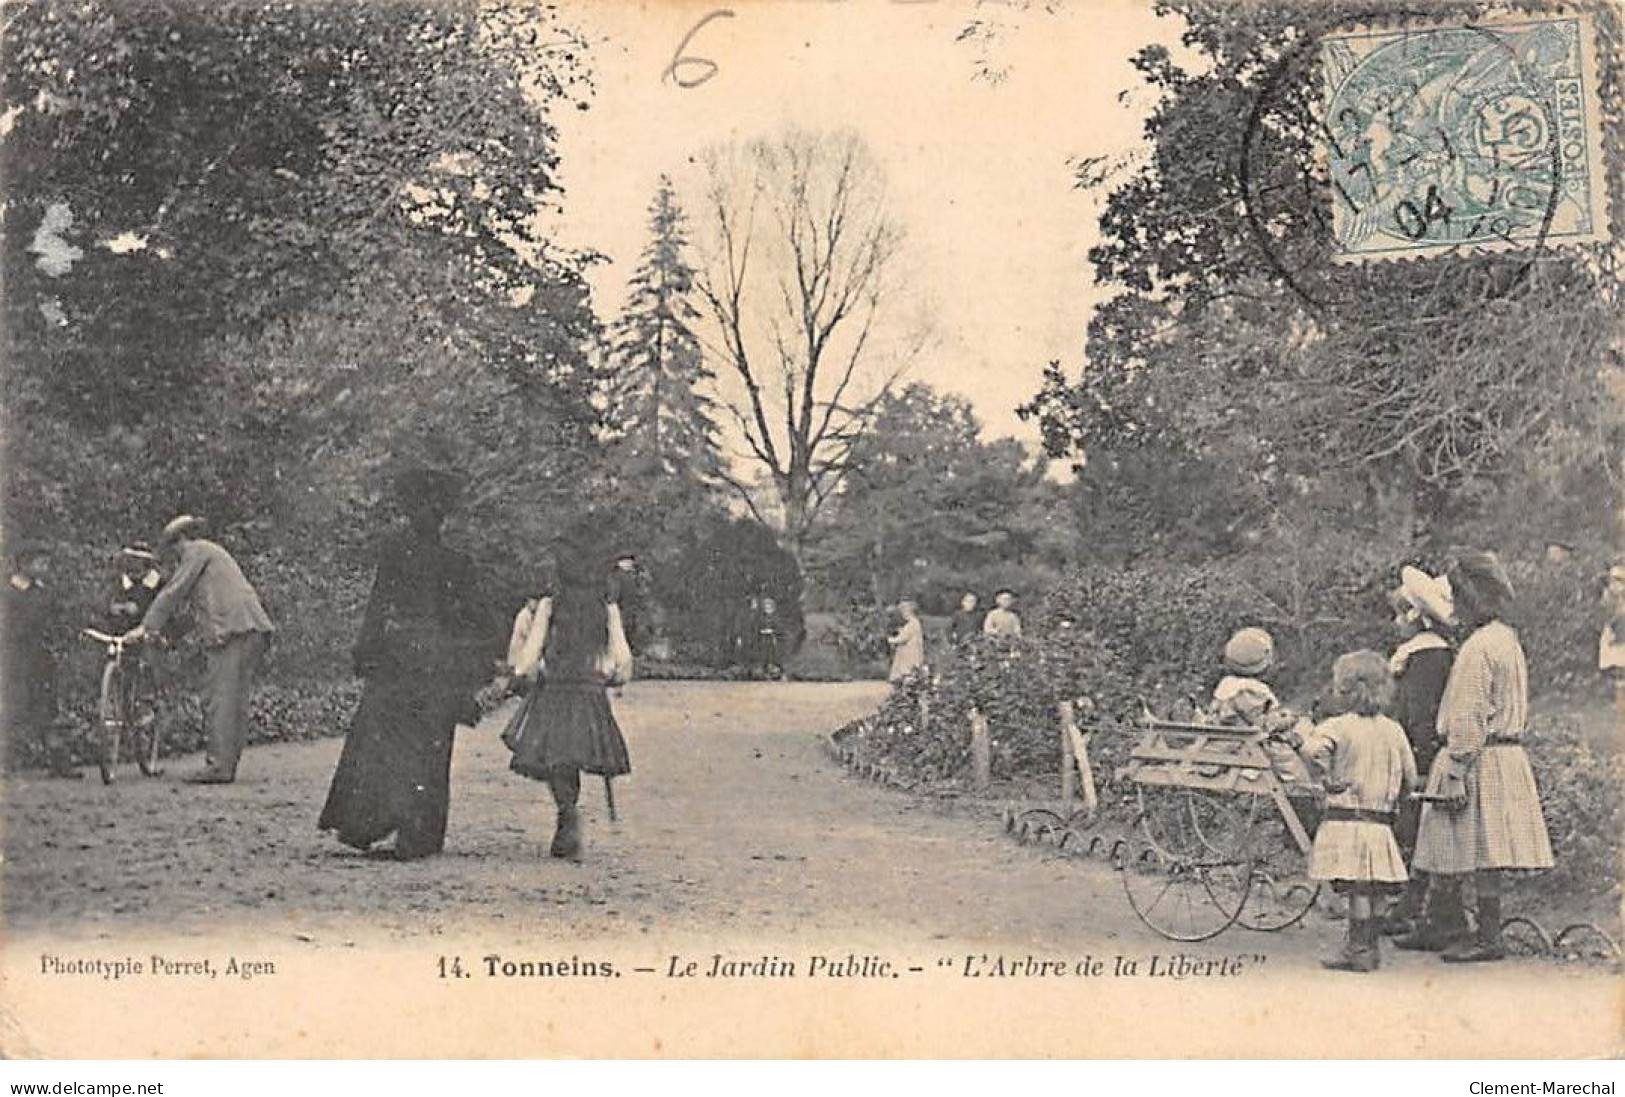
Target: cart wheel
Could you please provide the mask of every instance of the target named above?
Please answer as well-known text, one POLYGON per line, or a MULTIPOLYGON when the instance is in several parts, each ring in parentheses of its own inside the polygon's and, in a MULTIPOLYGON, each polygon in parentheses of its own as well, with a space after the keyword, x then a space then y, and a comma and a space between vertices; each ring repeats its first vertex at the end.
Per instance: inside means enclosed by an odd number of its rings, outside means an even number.
POLYGON ((1250 838, 1252 798, 1248 797, 1239 803, 1236 797, 1224 797, 1189 788, 1140 786, 1137 790, 1141 823, 1137 824, 1149 842, 1168 859, 1186 858, 1237 861, 1245 854, 1250 838))
POLYGON ((1320 883, 1308 878, 1308 859, 1298 848, 1281 818, 1262 797, 1250 797, 1254 802, 1246 852, 1252 864, 1252 882, 1247 905, 1238 921, 1243 928, 1261 932, 1279 931, 1299 923, 1315 905, 1321 890, 1320 883))
POLYGON ((1162 848, 1167 836, 1158 832, 1165 819, 1142 816, 1135 823, 1122 851, 1122 879, 1130 906, 1143 923, 1163 937, 1180 942, 1196 942, 1216 936, 1235 922, 1245 906, 1252 879, 1245 862, 1211 855, 1168 856, 1162 848))

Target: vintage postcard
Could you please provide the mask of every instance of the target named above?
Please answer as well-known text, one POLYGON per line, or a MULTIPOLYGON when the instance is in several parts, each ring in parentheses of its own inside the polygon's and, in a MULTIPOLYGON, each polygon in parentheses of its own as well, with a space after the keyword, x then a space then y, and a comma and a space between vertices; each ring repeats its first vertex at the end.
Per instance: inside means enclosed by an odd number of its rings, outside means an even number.
POLYGON ((1128 0, 8 0, 0 5, 0 163, 5 241, 0 614, 0 1054, 36 1058, 1611 1058, 1625 1051, 1619 864, 1625 817, 1625 375, 1620 371, 1621 9, 1613 4, 1128 0))

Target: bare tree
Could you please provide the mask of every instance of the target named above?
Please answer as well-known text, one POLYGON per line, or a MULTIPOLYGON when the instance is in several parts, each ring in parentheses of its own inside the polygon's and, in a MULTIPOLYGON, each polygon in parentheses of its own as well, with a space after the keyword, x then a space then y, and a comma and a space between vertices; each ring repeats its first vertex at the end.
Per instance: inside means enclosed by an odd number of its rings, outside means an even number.
MULTIPOLYGON (((743 447, 741 456, 772 484, 788 547, 799 559, 823 507, 846 476, 853 444, 869 426, 878 403, 920 350, 920 338, 890 342, 879 337, 878 324, 902 234, 886 212, 883 175, 860 137, 792 132, 778 139, 717 148, 706 154, 708 257, 698 284, 715 326, 708 347, 729 382, 720 401, 743 447)), ((723 477, 759 520, 769 522, 750 478, 730 471, 723 477)))

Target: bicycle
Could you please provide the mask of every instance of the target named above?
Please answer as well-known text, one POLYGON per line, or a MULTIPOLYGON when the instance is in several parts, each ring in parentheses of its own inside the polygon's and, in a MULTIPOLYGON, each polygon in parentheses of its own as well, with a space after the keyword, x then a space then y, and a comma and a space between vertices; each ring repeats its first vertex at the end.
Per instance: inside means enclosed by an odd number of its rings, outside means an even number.
POLYGON ((142 685, 137 667, 126 659, 126 648, 136 642, 92 628, 84 628, 81 634, 104 645, 108 657, 102 672, 98 702, 98 718, 101 724, 101 750, 98 762, 102 783, 111 784, 115 779, 121 744, 127 730, 145 725, 147 739, 145 752, 137 751, 136 760, 143 777, 158 777, 164 772, 157 764, 159 737, 155 708, 150 702, 143 713, 132 721, 132 715, 139 701, 137 694, 142 685))

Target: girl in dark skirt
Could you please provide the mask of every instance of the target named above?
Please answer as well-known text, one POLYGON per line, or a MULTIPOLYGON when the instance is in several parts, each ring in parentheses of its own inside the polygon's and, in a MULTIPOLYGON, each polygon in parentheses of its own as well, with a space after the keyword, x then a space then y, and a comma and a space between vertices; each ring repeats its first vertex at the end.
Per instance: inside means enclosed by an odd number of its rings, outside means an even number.
POLYGON ((577 805, 582 771, 610 778, 631 772, 625 742, 610 705, 607 690, 630 677, 630 658, 618 606, 606 600, 605 571, 592 551, 579 546, 566 549, 560 562, 558 591, 538 604, 520 662, 520 670, 535 677, 524 701, 511 719, 502 739, 514 753, 509 767, 515 772, 548 783, 557 807, 557 825, 550 852, 555 857, 579 860, 582 843, 577 805))

